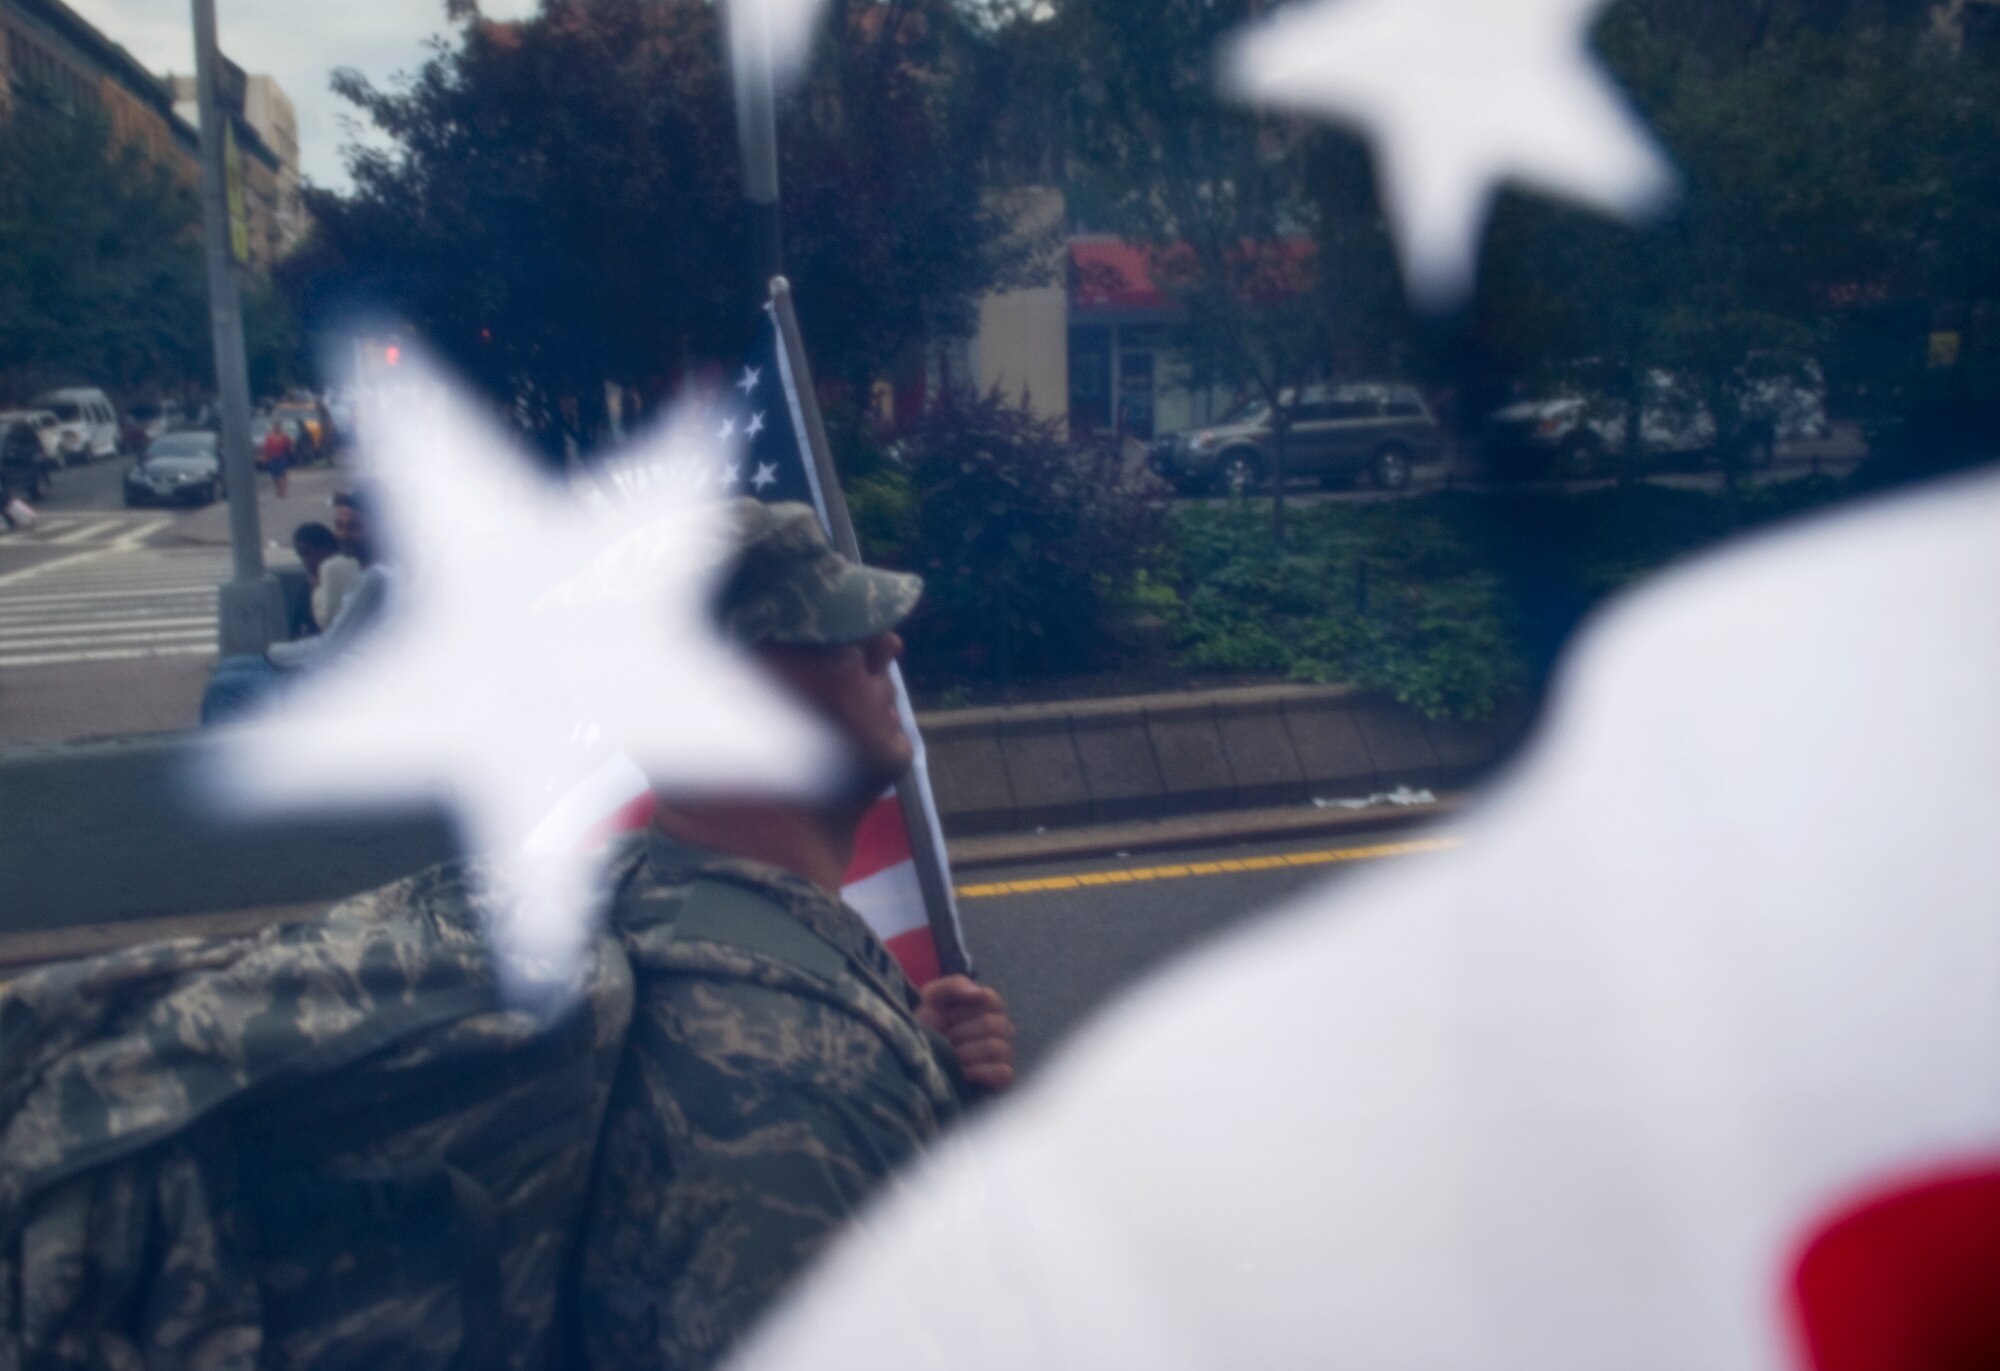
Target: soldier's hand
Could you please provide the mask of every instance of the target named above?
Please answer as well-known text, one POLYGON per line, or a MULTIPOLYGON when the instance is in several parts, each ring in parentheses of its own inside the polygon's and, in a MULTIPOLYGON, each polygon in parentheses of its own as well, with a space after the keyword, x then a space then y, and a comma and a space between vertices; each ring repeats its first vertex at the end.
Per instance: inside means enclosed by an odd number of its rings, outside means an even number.
POLYGON ((994 1091, 1005 1090, 1014 1080, 1014 1041, 1017 1030, 998 992, 963 975, 949 975, 932 980, 920 989, 921 1003, 916 1016, 921 1024, 943 1035, 952 1047, 965 1077, 973 1083, 994 1091))

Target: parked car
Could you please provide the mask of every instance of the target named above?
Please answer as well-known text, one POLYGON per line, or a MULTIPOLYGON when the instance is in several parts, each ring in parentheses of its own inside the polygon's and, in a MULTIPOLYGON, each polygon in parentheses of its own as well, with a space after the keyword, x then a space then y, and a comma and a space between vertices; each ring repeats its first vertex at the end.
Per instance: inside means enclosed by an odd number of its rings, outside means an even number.
POLYGON ((150 445, 145 455, 128 470, 124 483, 124 503, 134 507, 158 503, 211 504, 226 492, 218 436, 213 431, 190 431, 164 434, 150 445))
POLYGON ((0 501, 17 493, 32 502, 38 502, 46 496, 49 487, 50 467, 42 441, 34 426, 19 412, 0 415, 0 501))
MULTIPOLYGON (((1692 382, 1659 368, 1647 373, 1639 426, 1641 463, 1709 456, 1726 448, 1745 466, 1758 469, 1772 462, 1779 442, 1826 435, 1825 386, 1816 362, 1787 369, 1746 367, 1737 382, 1738 423, 1726 434, 1692 382)), ((1487 418, 1480 448, 1491 473, 1502 476, 1587 476, 1602 471, 1626 450, 1627 402, 1604 387, 1585 383, 1502 407, 1487 418)))
MULTIPOLYGON (((1366 477, 1380 488, 1392 490, 1407 487, 1416 466, 1444 458, 1448 445, 1444 432, 1415 387, 1398 383, 1371 382, 1313 386, 1280 394, 1280 406, 1289 423, 1284 455, 1286 477, 1316 477, 1328 482, 1366 477)), ((1153 469, 1185 492, 1216 490, 1236 494, 1263 484, 1274 472, 1276 430, 1270 405, 1257 400, 1224 417, 1217 424, 1172 436, 1154 445, 1153 469)))
POLYGON ((69 387, 46 392, 34 401, 34 407, 48 410, 56 415, 61 427, 60 445, 65 464, 75 464, 118 455, 120 448, 120 425, 117 410, 103 390, 90 387, 69 387))

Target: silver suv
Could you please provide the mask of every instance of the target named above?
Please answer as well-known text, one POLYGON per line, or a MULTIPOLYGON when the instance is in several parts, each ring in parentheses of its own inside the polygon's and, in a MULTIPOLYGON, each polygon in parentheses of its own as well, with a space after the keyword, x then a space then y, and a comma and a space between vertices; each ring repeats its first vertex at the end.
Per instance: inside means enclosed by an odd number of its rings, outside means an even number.
MULTIPOLYGON (((1330 482, 1366 476, 1383 490, 1407 487, 1416 465, 1441 460, 1447 453, 1446 435, 1417 391, 1407 384, 1374 382, 1314 386, 1281 393, 1281 405, 1290 420, 1284 456, 1286 477, 1315 477, 1330 482)), ((1152 468, 1185 492, 1212 491, 1239 493, 1264 484, 1274 471, 1275 429, 1269 404, 1257 400, 1231 413, 1214 425, 1174 435, 1154 445, 1152 468)))

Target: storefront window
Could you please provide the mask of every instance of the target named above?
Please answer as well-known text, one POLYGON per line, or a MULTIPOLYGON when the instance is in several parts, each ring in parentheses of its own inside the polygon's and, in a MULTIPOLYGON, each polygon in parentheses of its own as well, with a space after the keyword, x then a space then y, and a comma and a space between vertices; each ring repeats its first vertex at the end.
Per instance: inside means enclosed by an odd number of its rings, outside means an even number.
POLYGON ((1106 325, 1072 327, 1069 332, 1069 421, 1073 432, 1082 435, 1111 427, 1111 329, 1106 325))

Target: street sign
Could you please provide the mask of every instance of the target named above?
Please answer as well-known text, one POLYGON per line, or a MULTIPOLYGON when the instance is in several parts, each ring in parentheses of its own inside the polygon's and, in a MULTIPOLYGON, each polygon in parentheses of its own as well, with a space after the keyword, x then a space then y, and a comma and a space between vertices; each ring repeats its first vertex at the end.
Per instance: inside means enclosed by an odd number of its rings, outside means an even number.
POLYGON ((227 206, 231 255, 239 266, 248 266, 250 262, 250 239, 247 218, 247 205, 241 155, 233 130, 233 123, 224 123, 224 146, 227 206))

